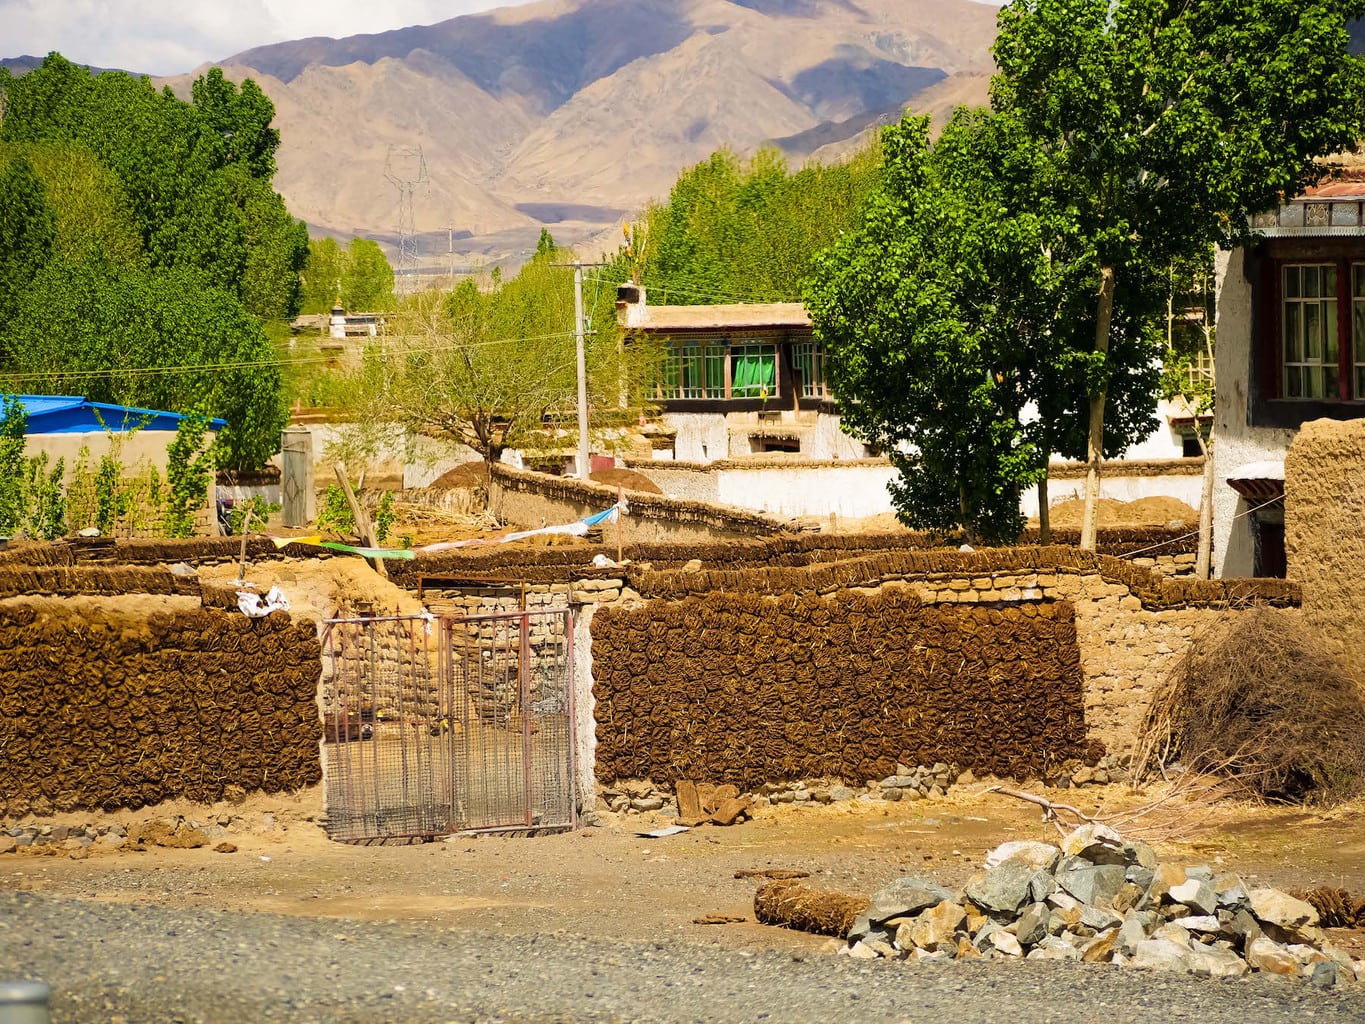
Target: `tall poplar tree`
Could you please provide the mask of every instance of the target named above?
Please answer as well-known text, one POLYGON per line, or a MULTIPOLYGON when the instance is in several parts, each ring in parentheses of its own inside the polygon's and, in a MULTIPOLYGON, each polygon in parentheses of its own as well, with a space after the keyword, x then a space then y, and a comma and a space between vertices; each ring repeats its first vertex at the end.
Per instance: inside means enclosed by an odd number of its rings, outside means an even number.
POLYGON ((1162 268, 1196 256, 1212 243, 1232 244, 1244 238, 1248 215, 1272 208, 1322 177, 1321 158, 1355 145, 1365 133, 1365 61, 1349 52, 1348 22, 1365 15, 1363 0, 1014 0, 1001 10, 991 103, 1022 121, 1052 166, 1051 189, 1071 209, 1075 229, 1094 249, 1086 283, 1089 298, 1081 323, 1088 327, 1096 370, 1089 379, 1086 433, 1087 484, 1082 546, 1094 549, 1096 538, 1096 508, 1111 380, 1126 365, 1157 360, 1157 343, 1119 356, 1113 340, 1124 308, 1143 313, 1145 291, 1158 304, 1165 296, 1150 280, 1162 268))

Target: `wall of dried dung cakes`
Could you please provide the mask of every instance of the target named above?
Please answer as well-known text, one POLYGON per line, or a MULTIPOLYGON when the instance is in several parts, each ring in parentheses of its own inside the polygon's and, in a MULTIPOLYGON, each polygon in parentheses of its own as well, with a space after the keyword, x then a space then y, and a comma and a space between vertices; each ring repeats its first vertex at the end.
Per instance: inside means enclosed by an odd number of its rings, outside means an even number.
POLYGON ((57 601, 7 602, 0 610, 0 764, 0 819, 87 809, 134 808, 177 797, 204 803, 220 799, 227 785, 271 793, 315 784, 320 778, 318 746, 321 734, 316 702, 319 671, 319 646, 314 625, 279 613, 257 620, 211 608, 146 614, 86 600, 77 607, 57 601))
POLYGON ((1348 665, 1365 666, 1365 625, 1360 614, 1365 605, 1365 460, 1365 420, 1340 421, 1320 420, 1305 424, 1291 444, 1285 458, 1285 539, 1288 575, 1305 583, 1302 609, 1306 618, 1345 653, 1348 665))
POLYGON ((896 551, 807 566, 691 571, 629 571, 629 586, 645 598, 677 602, 718 592, 778 596, 828 596, 906 586, 926 605, 1013 608, 1061 602, 1073 609, 1082 676, 1084 719, 1087 738, 1115 754, 1133 748, 1150 701, 1201 625, 1259 602, 1296 608, 1301 594, 1297 584, 1280 580, 1175 580, 1123 560, 1061 547, 1037 547, 964 552, 938 550, 896 551))
POLYGON ((1085 752, 1083 689, 1073 610, 1066 602, 1007 608, 927 607, 906 587, 888 587, 871 596, 847 592, 828 598, 719 593, 679 601, 657 600, 636 609, 597 608, 592 623, 597 778, 705 779, 749 788, 769 780, 820 777, 862 780, 887 776, 901 759, 916 763, 953 762, 999 773, 1030 774, 1085 752))

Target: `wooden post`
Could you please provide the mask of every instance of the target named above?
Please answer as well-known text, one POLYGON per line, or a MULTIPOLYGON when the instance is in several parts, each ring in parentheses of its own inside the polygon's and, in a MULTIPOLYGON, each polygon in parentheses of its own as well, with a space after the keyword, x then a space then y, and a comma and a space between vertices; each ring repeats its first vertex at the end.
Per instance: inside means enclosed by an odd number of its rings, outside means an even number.
MULTIPOLYGON (((334 469, 353 516, 362 544, 374 548, 378 547, 373 527, 367 514, 360 505, 350 483, 343 463, 336 463, 334 469)), ((375 558, 370 560, 373 567, 383 578, 389 578, 383 559, 375 558)))
POLYGON ((623 524, 622 519, 623 515, 621 507, 623 500, 623 488, 618 486, 618 501, 616 510, 617 518, 616 522, 617 526, 617 541, 618 555, 617 560, 618 566, 623 560, 623 524))

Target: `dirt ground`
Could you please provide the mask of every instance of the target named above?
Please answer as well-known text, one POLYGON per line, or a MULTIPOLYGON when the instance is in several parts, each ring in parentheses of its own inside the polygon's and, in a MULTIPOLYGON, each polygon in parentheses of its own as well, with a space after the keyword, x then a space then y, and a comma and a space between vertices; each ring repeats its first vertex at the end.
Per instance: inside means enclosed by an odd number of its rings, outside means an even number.
MULTIPOLYGON (((85 860, 24 850, 0 856, 0 888, 99 900, 187 908, 201 907, 324 918, 416 922, 439 928, 494 930, 514 934, 564 933, 637 940, 671 939, 741 948, 830 951, 829 941, 754 923, 751 897, 759 881, 734 878, 735 871, 777 868, 809 870, 811 884, 866 895, 902 874, 927 876, 960 887, 993 845, 1012 839, 1051 839, 1056 833, 1035 808, 977 785, 936 800, 775 806, 756 810, 755 819, 729 828, 704 827, 662 840, 635 834, 670 822, 654 815, 603 816, 604 824, 570 833, 528 838, 464 836, 408 847, 359 847, 329 842, 318 823, 322 801, 319 790, 208 808, 170 805, 133 814, 64 816, 66 824, 141 821, 154 814, 179 814, 204 821, 226 813, 242 817, 226 838, 238 847, 229 854, 203 849, 110 850, 98 841, 85 860), (712 913, 744 918, 743 924, 698 925, 693 920, 712 913)), ((1365 837, 1358 805, 1319 811, 1225 804, 1190 810, 1203 821, 1197 839, 1156 845, 1163 860, 1209 864, 1282 889, 1323 885, 1365 892, 1365 837)), ((1088 811, 1130 805, 1134 798, 1121 786, 1050 794, 1088 811)), ((1333 932, 1332 941, 1365 958, 1365 933, 1333 932)))
MULTIPOLYGON (((1099 522, 1102 527, 1119 527, 1189 525, 1197 523, 1198 511, 1185 503, 1169 496, 1151 496, 1127 502, 1101 498, 1098 503, 1099 522)), ((1084 510, 1084 500, 1074 499, 1050 505, 1050 525, 1057 529, 1077 529, 1081 526, 1084 510)), ((1036 518, 1030 521, 1030 525, 1037 525, 1036 518)))

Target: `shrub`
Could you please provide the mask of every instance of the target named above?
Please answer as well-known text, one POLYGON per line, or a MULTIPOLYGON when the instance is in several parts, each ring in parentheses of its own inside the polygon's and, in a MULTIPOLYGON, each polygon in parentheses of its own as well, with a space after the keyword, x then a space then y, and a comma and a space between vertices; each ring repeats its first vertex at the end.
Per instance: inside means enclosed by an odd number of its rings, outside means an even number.
POLYGON ((1365 695, 1348 669, 1297 611, 1258 607, 1219 619, 1194 637, 1189 649, 1154 700, 1144 727, 1140 773, 1178 756, 1187 770, 1226 776, 1258 798, 1276 801, 1331 803, 1346 800, 1365 789, 1365 695))

